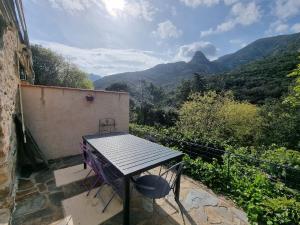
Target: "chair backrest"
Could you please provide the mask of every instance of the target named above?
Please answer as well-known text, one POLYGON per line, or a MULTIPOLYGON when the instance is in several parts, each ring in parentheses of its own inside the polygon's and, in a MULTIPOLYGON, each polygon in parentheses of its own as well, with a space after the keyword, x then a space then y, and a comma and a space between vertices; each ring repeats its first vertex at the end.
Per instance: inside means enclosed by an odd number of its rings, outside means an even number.
POLYGON ((93 153, 90 154, 91 160, 92 168, 94 172, 95 172, 97 176, 102 176, 102 170, 101 163, 93 153))
POLYGON ((91 165, 91 163, 90 152, 91 152, 90 148, 87 148, 89 147, 81 142, 80 143, 80 148, 83 159, 83 161, 89 165, 91 165))
POLYGON ((160 170, 159 178, 163 178, 164 179, 168 182, 170 189, 174 189, 175 184, 178 177, 181 173, 183 168, 183 162, 180 162, 170 167, 165 171, 161 173, 161 171, 160 170))
POLYGON ((110 184, 111 181, 107 175, 104 170, 104 165, 101 161, 101 160, 98 159, 96 155, 93 154, 91 155, 92 159, 92 167, 95 173, 103 179, 104 183, 106 183, 110 184))
POLYGON ((102 134, 106 134, 115 132, 116 126, 115 119, 111 118, 106 118, 104 119, 100 119, 99 122, 99 132, 100 136, 102 134))

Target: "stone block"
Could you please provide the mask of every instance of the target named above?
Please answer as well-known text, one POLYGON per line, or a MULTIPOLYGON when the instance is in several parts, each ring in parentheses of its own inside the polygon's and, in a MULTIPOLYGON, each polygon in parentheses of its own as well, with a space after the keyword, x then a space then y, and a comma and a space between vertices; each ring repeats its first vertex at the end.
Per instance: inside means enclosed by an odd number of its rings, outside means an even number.
POLYGON ((0 224, 8 224, 10 217, 10 210, 8 209, 0 209, 0 224))
POLYGON ((62 202, 64 198, 64 193, 62 192, 54 192, 56 193, 49 194, 49 199, 52 204, 56 206, 61 206, 62 204, 62 202))
POLYGON ((46 191, 47 189, 46 185, 44 184, 38 184, 37 187, 39 191, 40 193, 41 191, 41 193, 46 191))
POLYGON ((201 189, 197 190, 191 189, 193 190, 190 190, 183 202, 183 204, 184 208, 188 211, 193 208, 197 208, 207 206, 215 206, 218 204, 219 200, 218 198, 211 194, 201 189))
POLYGON ((45 208, 47 201, 46 197, 41 195, 33 195, 32 197, 25 199, 25 200, 18 203, 17 202, 15 213, 14 211, 14 216, 18 217, 23 215, 32 213, 40 210, 44 208, 45 208))
POLYGON ((8 176, 8 174, 1 173, 0 176, 0 186, 6 184, 9 179, 8 176))
POLYGON ((24 190, 22 191, 18 191, 16 194, 16 199, 15 197, 16 202, 18 202, 23 201, 23 200, 35 195, 39 193, 38 192, 37 188, 33 188, 31 189, 24 190))
POLYGON ((49 169, 45 169, 45 170, 36 174, 35 178, 35 182, 38 183, 45 183, 50 180, 54 178, 53 171, 49 169))
POLYGON ((34 186, 34 184, 31 180, 27 179, 21 179, 23 178, 19 179, 18 185, 18 189, 20 190, 24 190, 33 188, 34 186))

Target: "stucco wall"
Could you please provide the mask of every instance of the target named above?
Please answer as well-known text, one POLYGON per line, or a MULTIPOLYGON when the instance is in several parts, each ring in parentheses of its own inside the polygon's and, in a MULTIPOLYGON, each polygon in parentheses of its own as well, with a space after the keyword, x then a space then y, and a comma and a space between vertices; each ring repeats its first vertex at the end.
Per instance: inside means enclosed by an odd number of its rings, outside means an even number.
POLYGON ((123 93, 99 91, 93 91, 77 89, 22 85, 22 98, 25 124, 29 129, 38 145, 45 154, 48 159, 52 159, 77 154, 79 153, 79 143, 83 135, 90 134, 98 133, 98 127, 99 119, 110 118, 114 118, 116 123, 116 131, 123 131, 128 132, 129 120, 129 97, 127 93, 123 93), (94 96, 94 100, 90 103, 86 99, 87 94, 94 96))

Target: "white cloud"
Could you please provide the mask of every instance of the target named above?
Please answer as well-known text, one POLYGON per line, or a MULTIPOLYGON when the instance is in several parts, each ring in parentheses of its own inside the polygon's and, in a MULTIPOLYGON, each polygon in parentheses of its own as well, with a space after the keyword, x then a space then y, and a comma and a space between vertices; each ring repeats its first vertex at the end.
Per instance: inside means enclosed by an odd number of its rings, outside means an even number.
POLYGON ((191 7, 195 8, 201 5, 211 6, 219 3, 221 1, 219 0, 179 0, 182 2, 186 5, 190 7, 191 7))
POLYGON ((256 4, 255 2, 251 2, 247 4, 238 3, 234 5, 233 6, 231 10, 232 15, 235 17, 235 22, 244 25, 248 25, 252 24, 256 22, 260 19, 261 16, 259 8, 256 4))
POLYGON ((224 3, 227 5, 231 5, 239 1, 240 0, 224 0, 224 3))
POLYGON ((38 44, 39 44, 56 52, 62 55, 85 71, 89 73, 94 73, 103 76, 117 73, 134 71, 143 70, 152 67, 157 64, 166 62, 162 55, 154 54, 153 52, 134 49, 115 49, 103 48, 89 49, 79 48, 73 47, 58 43, 53 42, 39 41, 37 40, 32 42, 38 44))
POLYGON ((127 9, 125 9, 125 11, 127 10, 129 14, 130 14, 136 17, 140 17, 143 18, 148 21, 152 21, 154 17, 154 16, 158 10, 157 8, 156 8, 147 1, 143 0, 139 0, 141 1, 135 1, 128 5, 127 9))
MULTIPOLYGON (((125 17, 141 18, 148 21, 152 21, 158 9, 153 6, 148 0, 48 0, 52 7, 58 9, 63 10, 68 13, 73 14, 77 12, 84 11, 90 8, 95 7, 99 8, 99 10, 102 10, 112 17, 125 17)), ((36 3, 37 3, 37 0, 30 0, 36 3)))
POLYGON ((124 0, 101 0, 101 1, 104 6, 106 10, 111 16, 115 16, 115 17, 124 10, 126 3, 124 0))
POLYGON ((95 0, 48 0, 53 8, 64 10, 67 12, 71 13, 71 14, 76 12, 85 10, 91 7, 92 6, 100 6, 99 1, 95 0))
POLYGON ((201 41, 199 42, 195 42, 185 45, 180 46, 176 55, 174 59, 176 60, 174 61, 189 61, 194 56, 195 52, 200 50, 201 52, 205 54, 205 56, 209 58, 210 59, 215 59, 217 51, 216 47, 211 43, 209 42, 205 42, 201 41))
POLYGON ((275 14, 280 20, 284 20, 288 18, 292 17, 300 13, 300 0, 277 0, 276 3, 275 10, 275 14))
POLYGON ((296 33, 299 32, 300 32, 300 23, 298 23, 294 24, 291 28, 291 31, 296 33))
POLYGON ((154 36, 158 37, 162 39, 173 38, 177 38, 182 35, 182 31, 175 26, 170 20, 166 20, 166 21, 159 23, 156 30, 154 31, 153 32, 154 36))
POLYGON ((247 4, 239 3, 234 4, 231 9, 231 18, 228 20, 220 24, 215 28, 211 28, 207 30, 201 32, 201 37, 208 36, 208 35, 217 34, 229 31, 233 29, 238 25, 248 26, 258 21, 261 17, 261 13, 260 9, 256 4, 255 2, 251 2, 247 4))
POLYGON ((282 34, 288 31, 289 29, 289 25, 280 20, 278 20, 270 24, 269 29, 265 32, 267 35, 282 34))
POLYGON ((182 2, 187 6, 194 8, 199 7, 197 6, 202 6, 202 5, 210 7, 211 6, 219 4, 220 2, 224 2, 225 5, 230 5, 235 3, 240 0, 179 0, 182 2))
POLYGON ((278 0, 274 1, 275 5, 273 9, 273 14, 277 19, 269 25, 269 29, 265 32, 265 34, 270 35, 279 34, 283 34, 289 32, 300 32, 300 23, 297 23, 290 27, 288 20, 289 19, 300 14, 300 0, 278 0))

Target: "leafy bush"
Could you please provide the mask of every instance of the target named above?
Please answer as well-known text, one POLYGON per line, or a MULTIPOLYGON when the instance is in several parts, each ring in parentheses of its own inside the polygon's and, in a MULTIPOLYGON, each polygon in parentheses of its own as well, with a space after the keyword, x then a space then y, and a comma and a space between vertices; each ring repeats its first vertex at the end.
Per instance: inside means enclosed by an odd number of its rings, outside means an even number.
MULTIPOLYGON (((213 190, 228 196, 244 209, 247 214, 249 219, 252 224, 272 224, 295 225, 299 222, 300 208, 299 204, 300 196, 298 192, 290 189, 283 183, 279 181, 271 181, 269 176, 273 176, 279 179, 281 175, 275 173, 281 170, 271 170, 275 169, 267 163, 261 164, 257 160, 253 162, 249 158, 255 158, 271 162, 278 165, 288 165, 298 169, 300 165, 299 161, 300 153, 296 151, 288 150, 284 148, 280 148, 275 145, 267 149, 263 148, 259 149, 252 147, 243 147, 239 148, 228 146, 226 147, 227 153, 220 157, 221 159, 204 160, 204 158, 187 155, 184 158, 186 174, 202 182, 213 190)), ((189 147, 186 142, 190 140, 178 131, 178 129, 170 128, 152 127, 130 124, 130 132, 138 136, 145 138, 150 138, 155 141, 170 147, 182 150, 184 152, 189 152, 189 147)), ((296 183, 300 180, 293 180, 296 183)), ((299 171, 297 171, 298 176, 299 178, 299 171)))
POLYGON ((258 113, 258 107, 254 105, 244 102, 238 102, 234 100, 232 94, 229 92, 223 95, 211 91, 202 95, 198 93, 191 95, 188 101, 184 103, 179 111, 179 119, 177 123, 177 128, 184 136, 194 140, 201 140, 201 142, 208 143, 215 142, 221 144, 232 144, 242 146, 249 145, 247 144, 253 145, 259 138, 260 132, 261 118, 258 113))
POLYGON ((290 106, 289 104, 280 102, 275 102, 268 102, 263 106, 261 107, 260 114, 262 118, 262 132, 261 139, 260 143, 266 145, 276 144, 282 146, 288 147, 289 148, 300 149, 300 111, 296 108, 290 106))
POLYGON ((211 163, 205 162, 200 158, 192 159, 187 156, 184 159, 186 167, 185 172, 193 178, 201 181, 215 191, 220 192, 228 196, 244 209, 248 216, 248 218, 252 224, 297 224, 300 219, 300 210, 299 195, 297 192, 293 193, 281 183, 271 182, 267 175, 255 167, 242 164, 239 160, 233 159, 230 160, 230 168, 226 163, 220 164, 215 160, 211 163))
POLYGON ((300 65, 299 63, 297 67, 291 74, 290 72, 289 77, 291 77, 295 78, 294 84, 291 89, 290 94, 286 97, 285 102, 289 103, 290 104, 294 107, 300 107, 300 65))
POLYGON ((261 215, 262 219, 266 221, 268 225, 278 224, 285 225, 296 224, 294 225, 299 224, 300 218, 300 202, 295 199, 289 199, 285 197, 276 197, 278 198, 273 198, 265 200, 262 204, 262 208, 264 209, 264 213, 265 214, 261 215))

